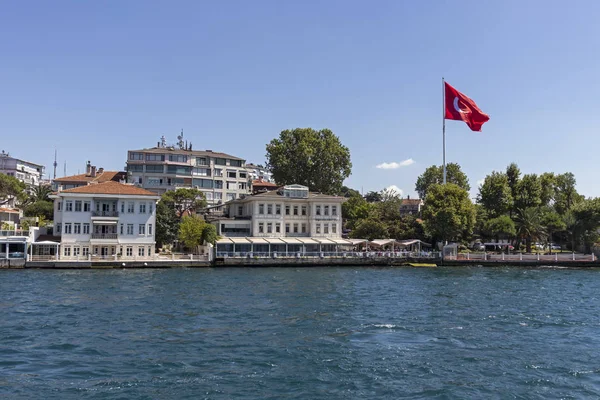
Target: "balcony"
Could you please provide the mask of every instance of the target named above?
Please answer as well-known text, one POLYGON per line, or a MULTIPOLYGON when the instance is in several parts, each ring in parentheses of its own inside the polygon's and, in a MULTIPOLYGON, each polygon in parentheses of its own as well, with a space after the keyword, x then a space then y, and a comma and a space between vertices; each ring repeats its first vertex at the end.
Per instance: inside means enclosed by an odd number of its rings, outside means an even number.
POLYGON ((115 211, 92 211, 92 217, 114 217, 118 218, 119 214, 119 212, 115 211))
POLYGON ((91 235, 91 239, 94 240, 117 240, 118 236, 118 234, 114 233, 92 233, 91 235))

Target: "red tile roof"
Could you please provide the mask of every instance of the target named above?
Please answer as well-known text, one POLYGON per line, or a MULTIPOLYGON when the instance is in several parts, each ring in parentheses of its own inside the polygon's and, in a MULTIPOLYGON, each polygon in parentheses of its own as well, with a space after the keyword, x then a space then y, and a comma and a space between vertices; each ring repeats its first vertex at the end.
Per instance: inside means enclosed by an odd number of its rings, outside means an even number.
POLYGON ((101 183, 94 183, 62 191, 61 194, 66 193, 97 194, 122 195, 149 196, 159 197, 158 195, 147 190, 135 186, 112 181, 108 181, 101 183))
POLYGON ((254 186, 271 187, 276 188, 280 186, 276 184, 264 181, 262 179, 252 180, 252 185, 254 186))
POLYGON ((74 182, 84 184, 90 182, 96 182, 100 183, 110 181, 119 181, 126 178, 126 173, 122 171, 103 171, 102 173, 98 173, 95 177, 89 176, 91 175, 82 174, 64 177, 54 179, 55 182, 63 183, 70 182, 74 182))
POLYGON ((415 206, 421 204, 422 200, 420 199, 403 199, 401 204, 404 205, 411 205, 415 206))
POLYGON ((17 209, 11 208, 0 207, 0 212, 5 213, 14 213, 18 214, 21 212, 17 209))

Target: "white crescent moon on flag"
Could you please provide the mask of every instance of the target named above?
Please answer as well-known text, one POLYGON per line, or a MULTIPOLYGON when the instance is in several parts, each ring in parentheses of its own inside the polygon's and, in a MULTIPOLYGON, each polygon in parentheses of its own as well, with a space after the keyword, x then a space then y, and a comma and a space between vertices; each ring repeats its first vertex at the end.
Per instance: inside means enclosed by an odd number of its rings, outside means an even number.
POLYGON ((459 106, 458 101, 459 101, 458 97, 455 97, 453 103, 455 110, 460 113, 464 113, 466 111, 461 110, 461 108, 459 106))

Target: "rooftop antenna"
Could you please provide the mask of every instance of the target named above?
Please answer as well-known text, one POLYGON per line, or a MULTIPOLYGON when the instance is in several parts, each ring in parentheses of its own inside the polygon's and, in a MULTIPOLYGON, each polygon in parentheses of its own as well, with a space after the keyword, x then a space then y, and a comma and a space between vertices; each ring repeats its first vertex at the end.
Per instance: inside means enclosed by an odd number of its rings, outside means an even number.
POLYGON ((165 136, 163 134, 161 137, 161 148, 165 148, 167 147, 166 140, 165 136))
POLYGON ((181 131, 181 134, 177 136, 178 141, 177 146, 178 144, 179 149, 184 149, 184 145, 183 136, 184 138, 183 128, 181 131))
POLYGON ((53 179, 56 179, 56 169, 58 164, 57 163, 57 151, 55 148, 55 156, 53 166, 53 179))
POLYGON ((65 160, 64 165, 64 172, 63 176, 66 176, 66 172, 67 164, 65 160))

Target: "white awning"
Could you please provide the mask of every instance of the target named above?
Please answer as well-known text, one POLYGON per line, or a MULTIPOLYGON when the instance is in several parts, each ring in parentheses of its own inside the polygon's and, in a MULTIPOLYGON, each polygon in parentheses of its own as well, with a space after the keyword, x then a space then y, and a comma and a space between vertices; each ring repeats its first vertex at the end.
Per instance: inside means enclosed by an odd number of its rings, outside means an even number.
POLYGON ((248 237, 247 239, 253 244, 269 244, 269 242, 266 238, 258 237, 248 237))
POLYGON ((370 240, 369 244, 377 246, 385 246, 391 244, 396 244, 396 241, 393 239, 376 239, 371 241, 370 240))
POLYGON ((349 239, 344 239, 349 242, 350 242, 350 244, 354 245, 366 243, 369 241, 366 239, 359 239, 351 238, 349 239))
POLYGON ((59 242, 49 241, 39 241, 41 242, 36 242, 30 243, 33 245, 56 245, 60 244, 59 242))
POLYGON ((297 239, 303 244, 319 244, 319 242, 312 238, 304 237, 298 237, 297 239))
POLYGON ((314 238, 314 240, 318 242, 320 244, 334 244, 336 243, 327 238, 314 238))
POLYGON ((92 224, 97 225, 117 225, 118 222, 117 221, 101 220, 92 220, 92 224))
POLYGON ((356 244, 350 241, 350 240, 339 238, 333 238, 329 240, 333 241, 336 244, 341 245, 343 245, 352 246, 356 244))
POLYGON ((302 242, 297 239, 299 238, 291 237, 285 237, 280 239, 287 244, 291 244, 296 245, 303 244, 302 242))

